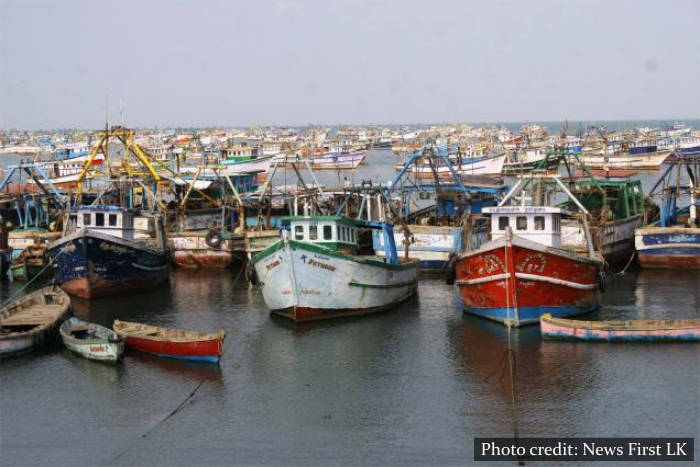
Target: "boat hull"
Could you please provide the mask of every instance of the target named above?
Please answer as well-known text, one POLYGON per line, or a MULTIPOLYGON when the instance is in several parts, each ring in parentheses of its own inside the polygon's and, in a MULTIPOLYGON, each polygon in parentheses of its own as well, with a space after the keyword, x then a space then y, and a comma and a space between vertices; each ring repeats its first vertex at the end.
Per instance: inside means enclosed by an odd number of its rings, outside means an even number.
POLYGON ((60 324, 70 313, 70 299, 63 291, 49 287, 45 287, 22 297, 7 305, 1 310, 0 326, 4 332, 0 332, 0 357, 19 355, 40 347, 49 347, 58 341, 57 331, 60 324), (33 306, 41 307, 38 311, 33 306))
POLYGON ((597 306, 597 283, 599 263, 563 251, 550 248, 521 245, 516 242, 507 246, 499 242, 489 242, 476 251, 460 256, 455 265, 456 281, 465 311, 510 326, 519 326, 538 323, 541 315, 547 313, 560 317, 577 315, 594 310, 597 306))
POLYGON ((540 323, 542 336, 548 339, 579 340, 586 341, 618 341, 622 342, 647 341, 700 341, 700 320, 673 320, 616 322, 610 321, 595 322, 568 320, 557 320, 547 316, 543 316, 540 323))
MULTIPOLYGON (((421 272, 434 273, 444 273, 447 269, 451 255, 459 254, 462 244, 462 231, 460 227, 448 226, 436 226, 408 225, 411 236, 408 254, 408 258, 418 260, 421 272)), ((373 231, 373 248, 377 256, 384 256, 384 242, 383 235, 378 231, 373 231)), ((405 243, 404 232, 397 228, 394 232, 394 239, 399 255, 403 256, 405 252, 405 243)))
POLYGON ((700 228, 668 227, 647 227, 635 230, 635 246, 640 264, 643 268, 658 269, 669 269, 700 270, 700 228))
POLYGON ((92 360, 115 363, 119 361, 124 352, 125 346, 124 340, 119 338, 117 334, 107 328, 80 320, 74 317, 64 322, 59 329, 61 338, 65 346, 71 351, 82 357, 92 360), (81 331, 85 332, 92 331, 91 335, 86 335, 81 338, 76 337, 71 332, 81 331))
MULTIPOLYGON (((452 167, 457 174, 462 175, 500 175, 502 171, 506 158, 505 154, 492 157, 474 158, 471 162, 468 158, 464 159, 461 165, 455 163, 452 167)), ((413 167, 413 171, 418 176, 422 178, 432 178, 436 176, 443 178, 445 177, 452 178, 452 173, 448 167, 441 166, 434 169, 428 165, 420 167, 413 167)))
POLYGON ((258 158, 241 161, 232 161, 222 160, 221 163, 226 169, 226 174, 232 175, 255 172, 264 172, 268 170, 272 164, 276 156, 264 156, 258 158))
POLYGON ((588 168, 599 169, 603 169, 607 168, 614 169, 657 169, 666 159, 670 153, 669 151, 664 151, 648 154, 617 156, 589 155, 585 155, 581 157, 582 161, 588 168))
POLYGON ((20 355, 30 351, 36 346, 41 345, 43 341, 40 337, 34 336, 23 336, 21 337, 13 337, 0 340, 0 357, 20 355))
POLYGON ((177 359, 191 361, 217 363, 220 359, 223 343, 222 339, 216 339, 186 342, 159 341, 129 336, 125 336, 127 346, 133 349, 160 357, 177 359))
POLYGON ((44 275, 50 270, 43 265, 29 264, 25 262, 21 262, 19 263, 13 263, 10 267, 12 272, 12 276, 13 280, 18 281, 28 281, 34 278, 39 275, 44 275))
POLYGON ((82 343, 67 339, 64 336, 63 342, 66 347, 73 352, 85 358, 92 360, 110 362, 117 362, 121 357, 124 351, 125 345, 124 341, 116 343, 105 341, 86 343, 82 343))
POLYGON ((170 239, 172 243, 172 257, 173 261, 178 267, 187 268, 210 268, 221 269, 230 267, 235 262, 234 243, 233 239, 223 238, 218 248, 210 247, 206 242, 206 232, 192 232, 190 233, 178 233, 170 235, 170 239))
POLYGON ((416 261, 397 265, 388 264, 376 259, 372 260, 341 253, 306 243, 291 241, 280 241, 253 257, 253 264, 266 303, 272 312, 297 322, 302 322, 373 313, 391 308, 413 295, 417 288, 418 266, 416 261))
POLYGON ((101 233, 82 230, 49 244, 49 254, 54 263, 54 277, 59 286, 70 295, 90 299, 119 294, 150 290, 165 282, 169 278, 170 263, 169 250, 156 250, 140 244, 101 233))

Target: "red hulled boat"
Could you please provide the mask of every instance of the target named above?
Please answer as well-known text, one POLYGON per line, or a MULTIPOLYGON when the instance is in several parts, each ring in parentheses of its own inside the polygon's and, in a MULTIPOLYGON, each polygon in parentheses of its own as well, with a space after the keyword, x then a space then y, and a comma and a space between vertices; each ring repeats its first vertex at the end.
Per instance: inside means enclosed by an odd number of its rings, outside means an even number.
POLYGON ((115 320, 113 328, 116 333, 125 338, 127 346, 137 350, 159 356, 193 361, 218 362, 222 354, 225 335, 223 331, 216 333, 204 333, 192 331, 165 328, 138 323, 115 320))
MULTIPOLYGON (((566 216, 575 219, 572 214, 560 208, 541 206, 501 206, 483 209, 484 214, 491 215, 491 240, 474 250, 462 253, 455 262, 455 276, 465 311, 515 327, 539 322, 540 316, 546 312, 559 318, 588 312, 597 308, 597 294, 598 274, 602 264, 590 246, 588 257, 561 246, 561 217, 566 216)), ((587 232, 587 224, 581 228, 587 232)))

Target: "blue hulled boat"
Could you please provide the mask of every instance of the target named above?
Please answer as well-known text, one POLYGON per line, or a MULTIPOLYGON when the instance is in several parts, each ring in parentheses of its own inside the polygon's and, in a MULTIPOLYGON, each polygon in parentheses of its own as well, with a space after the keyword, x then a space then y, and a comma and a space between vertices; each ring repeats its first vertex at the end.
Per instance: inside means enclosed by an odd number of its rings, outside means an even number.
POLYGON ((62 289, 71 295, 88 299, 151 289, 167 280, 170 267, 169 251, 160 215, 114 206, 83 206, 68 214, 63 238, 49 244, 48 250, 54 264, 54 278, 62 289))
POLYGON ((657 268, 695 270, 700 270, 700 218, 697 213, 700 208, 700 187, 697 175, 700 170, 700 157, 677 154, 674 163, 669 166, 650 192, 650 196, 659 195, 661 199, 659 219, 650 225, 635 230, 635 246, 641 266, 645 268, 657 268), (687 181, 681 183, 684 167, 687 181), (686 203, 686 206, 679 206, 679 203, 686 203))

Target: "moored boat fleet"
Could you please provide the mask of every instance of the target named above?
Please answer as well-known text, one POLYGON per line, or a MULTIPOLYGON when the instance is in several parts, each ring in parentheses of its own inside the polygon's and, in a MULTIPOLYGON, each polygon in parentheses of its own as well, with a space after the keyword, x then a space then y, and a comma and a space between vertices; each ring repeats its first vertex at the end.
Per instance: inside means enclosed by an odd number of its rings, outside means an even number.
POLYGON ((209 333, 162 328, 143 323, 115 321, 112 329, 67 316, 69 296, 90 300, 151 290, 167 282, 172 268, 238 268, 262 296, 271 313, 298 323, 373 313, 396 307, 416 293, 422 273, 444 273, 468 313, 513 327, 539 323, 544 337, 595 340, 700 340, 698 320, 594 322, 569 319, 596 310, 605 283, 636 261, 644 268, 700 269, 699 181, 700 147, 697 132, 681 125, 616 134, 595 127, 580 135, 550 135, 538 125, 524 127, 518 136, 503 130, 454 125, 392 133, 375 128, 301 131, 254 128, 243 134, 221 132, 187 135, 143 134, 120 126, 92 134, 86 141, 54 145, 52 160, 25 161, 5 167, 0 189, 0 246, 4 276, 31 283, 50 280, 55 284, 4 306, 0 332, 1 355, 29 350, 56 333, 71 351, 94 360, 119 361, 126 347, 156 355, 195 361, 218 362, 223 352, 224 331, 209 333), (326 186, 319 182, 316 170, 354 171, 367 161, 367 151, 401 162, 392 180, 326 186), (615 170, 642 170, 661 167, 662 177, 647 193, 640 181, 615 170))

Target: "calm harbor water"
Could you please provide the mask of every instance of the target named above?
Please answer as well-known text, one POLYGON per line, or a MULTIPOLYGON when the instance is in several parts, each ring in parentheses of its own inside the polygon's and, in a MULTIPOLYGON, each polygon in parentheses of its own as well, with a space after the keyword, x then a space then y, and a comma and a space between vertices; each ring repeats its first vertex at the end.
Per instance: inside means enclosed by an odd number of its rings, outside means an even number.
MULTIPOLYGON (((189 364, 128 352, 122 365, 110 366, 81 359, 64 349, 3 360, 0 366, 0 464, 5 465, 205 465, 243 464, 292 465, 458 465, 472 462, 474 436, 513 436, 515 426, 520 436, 681 436, 698 438, 700 414, 700 347, 696 344, 611 344, 543 342, 537 326, 511 331, 516 367, 512 387, 507 366, 508 332, 503 326, 462 313, 456 289, 438 278, 422 278, 418 295, 391 312, 370 316, 296 326, 270 316, 259 290, 249 287, 237 271, 173 271, 169 285, 143 294, 92 301, 73 300, 75 316, 109 326, 116 318, 198 330, 227 330, 226 349, 221 365, 189 364), (516 398, 515 417, 511 405, 511 388, 516 398)), ((700 274, 686 271, 631 271, 611 281, 601 300, 601 308, 586 319, 615 319, 700 317, 700 274)), ((386 180, 395 158, 385 151, 370 153, 370 165, 355 173, 354 179, 386 180)), ((2 282, 0 288, 3 301, 20 288, 22 284, 2 282)), ((321 174, 322 183, 332 184, 338 173, 321 174)), ((656 178, 656 174, 643 175, 646 184, 656 178)))
MULTIPOLYGON (((501 325, 463 314, 454 288, 437 279, 422 279, 417 297, 388 313, 297 327, 269 316, 260 293, 237 278, 237 273, 174 271, 169 285, 146 294, 91 301, 74 300, 76 316, 110 326, 115 318, 204 330, 226 329, 226 352, 220 366, 187 364, 129 352, 119 367, 82 360, 65 349, 4 360, 0 366, 0 456, 2 465, 75 464, 159 465, 242 464, 389 464, 462 464, 471 462, 474 436, 512 436, 511 387, 506 364, 507 332, 501 325)), ((542 342, 537 326, 513 331, 517 428, 520 436, 698 436, 700 377, 698 371, 698 344, 609 344, 542 342)), ((615 280, 601 298, 602 306, 591 318, 700 317, 699 277, 698 273, 633 271, 615 280)), ((7 297, 18 285, 2 283, 2 297, 7 297)))

